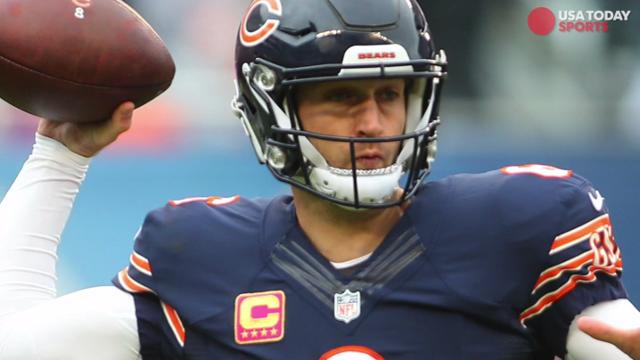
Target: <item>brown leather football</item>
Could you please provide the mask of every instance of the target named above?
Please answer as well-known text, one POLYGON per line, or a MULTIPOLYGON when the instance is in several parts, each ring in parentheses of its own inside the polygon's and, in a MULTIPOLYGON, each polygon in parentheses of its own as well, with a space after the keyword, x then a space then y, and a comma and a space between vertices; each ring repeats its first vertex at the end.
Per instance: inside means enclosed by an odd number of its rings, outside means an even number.
POLYGON ((124 101, 132 101, 139 107, 158 96, 170 86, 175 73, 175 66, 171 56, 163 41, 146 21, 129 6, 118 0, 0 0, 0 97, 16 107, 35 115, 56 121, 85 122, 97 121, 109 118, 115 108, 124 101))

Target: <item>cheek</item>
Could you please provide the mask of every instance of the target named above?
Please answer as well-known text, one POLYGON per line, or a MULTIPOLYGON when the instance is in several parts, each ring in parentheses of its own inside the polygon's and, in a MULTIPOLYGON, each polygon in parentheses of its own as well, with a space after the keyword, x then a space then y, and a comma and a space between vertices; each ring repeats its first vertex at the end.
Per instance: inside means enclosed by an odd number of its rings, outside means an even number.
POLYGON ((386 129, 388 129, 388 135, 400 135, 404 133, 406 122, 406 109, 403 103, 402 106, 395 106, 389 109, 386 114, 387 122, 386 129))
POLYGON ((303 128, 307 131, 328 134, 332 134, 332 129, 338 122, 332 117, 330 112, 327 109, 320 106, 300 106, 298 113, 303 128))
POLYGON ((350 136, 353 129, 352 122, 348 119, 332 116, 326 112, 321 112, 323 113, 310 114, 306 117, 301 117, 301 122, 304 130, 320 134, 340 136, 350 136))
MULTIPOLYGON (((386 134, 384 135, 391 136, 395 136, 404 134, 405 130, 406 122, 406 108, 403 103, 401 104, 396 104, 388 109, 387 114, 386 134)), ((397 142, 387 142, 384 146, 389 152, 388 154, 391 156, 396 156, 400 150, 403 143, 399 141, 397 142)))
POLYGON ((314 139, 310 139, 310 141, 313 145, 321 154, 331 166, 342 168, 350 168, 351 164, 350 158, 349 145, 346 143, 325 141, 314 139))

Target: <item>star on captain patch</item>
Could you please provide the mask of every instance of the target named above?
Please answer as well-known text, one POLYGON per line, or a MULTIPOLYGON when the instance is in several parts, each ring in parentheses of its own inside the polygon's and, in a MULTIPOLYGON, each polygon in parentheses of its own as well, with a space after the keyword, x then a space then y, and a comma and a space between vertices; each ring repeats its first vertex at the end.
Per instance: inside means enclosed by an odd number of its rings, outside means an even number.
POLYGON ((360 316, 361 300, 360 291, 352 292, 347 288, 345 291, 339 294, 334 294, 334 316, 337 320, 342 321, 348 324, 350 322, 360 316))

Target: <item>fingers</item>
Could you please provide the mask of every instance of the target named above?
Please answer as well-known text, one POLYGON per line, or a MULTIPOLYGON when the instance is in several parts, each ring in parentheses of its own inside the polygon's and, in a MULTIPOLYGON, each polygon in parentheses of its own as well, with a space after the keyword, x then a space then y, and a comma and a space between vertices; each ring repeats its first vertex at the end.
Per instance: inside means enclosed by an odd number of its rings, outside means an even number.
POLYGON ((581 317, 578 321, 578 325, 579 329, 592 337, 602 341, 608 342, 616 344, 616 341, 620 341, 620 339, 624 337, 624 333, 622 329, 617 329, 600 321, 587 317, 581 317))
POLYGON ((118 107, 114 112, 112 119, 113 126, 115 131, 118 135, 130 129, 132 123, 133 113, 135 106, 132 102, 125 102, 118 107))
POLYGON ((93 133, 91 138, 97 141, 98 145, 107 145, 116 139, 120 135, 130 129, 132 124, 133 112, 135 108, 134 104, 131 102, 125 102, 118 106, 114 111, 110 119, 101 122, 78 124, 78 127, 81 133, 85 135, 88 133, 93 133))
POLYGON ((133 102, 125 102, 116 108, 113 113, 111 118, 105 121, 81 123, 57 122, 41 119, 37 132, 42 135, 59 141, 72 151, 80 155, 87 157, 92 157, 115 141, 121 134, 127 131, 131 128, 135 106, 133 102))
POLYGON ((595 339, 610 343, 614 345, 634 359, 640 359, 640 331, 637 329, 623 329, 612 326, 595 319, 587 317, 581 317, 577 322, 579 329, 595 339))
POLYGON ((83 124, 76 132, 76 142, 82 145, 84 154, 88 154, 93 156, 112 143, 123 133, 127 131, 131 128, 135 106, 133 102, 126 102, 117 107, 113 113, 111 118, 107 121, 99 123, 93 123, 83 124))
POLYGON ((37 130, 37 132, 41 135, 53 138, 55 133, 55 129, 61 124, 57 123, 56 123, 46 119, 40 119, 37 130))

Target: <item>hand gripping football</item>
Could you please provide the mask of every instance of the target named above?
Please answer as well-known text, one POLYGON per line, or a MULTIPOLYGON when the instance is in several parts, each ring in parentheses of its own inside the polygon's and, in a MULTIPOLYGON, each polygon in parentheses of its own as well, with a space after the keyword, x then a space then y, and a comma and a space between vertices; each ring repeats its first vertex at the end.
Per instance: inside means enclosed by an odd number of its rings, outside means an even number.
POLYGON ((133 101, 137 108, 158 96, 169 87, 175 73, 175 65, 164 43, 147 22, 131 8, 120 0, 0 0, 0 96, 9 103, 29 113, 52 120, 74 122, 84 122, 97 121, 109 118, 116 107, 126 101, 133 101))

